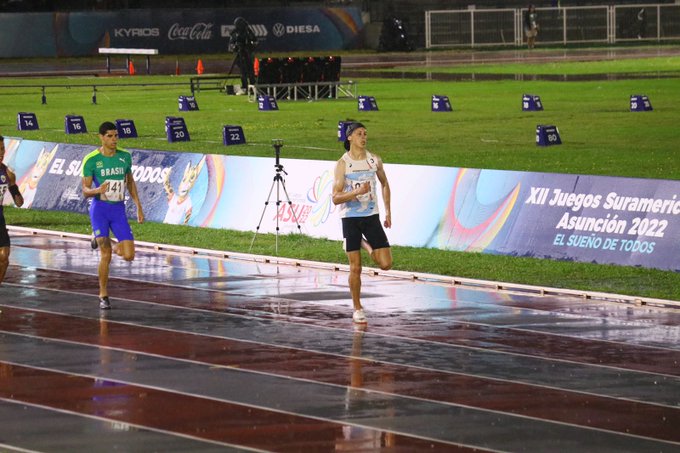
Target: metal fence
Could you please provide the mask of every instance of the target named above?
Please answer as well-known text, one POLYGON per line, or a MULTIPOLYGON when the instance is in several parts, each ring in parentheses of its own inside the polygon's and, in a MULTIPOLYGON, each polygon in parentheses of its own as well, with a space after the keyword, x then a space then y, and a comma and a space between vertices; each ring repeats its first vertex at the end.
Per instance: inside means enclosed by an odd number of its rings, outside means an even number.
MULTIPOLYGON (((676 40, 680 39, 680 5, 659 4, 647 5, 561 7, 557 8, 537 8, 540 43, 547 44, 614 43, 636 40, 651 41, 676 40)), ((463 46, 467 47, 490 46, 521 46, 524 41, 524 15, 527 9, 469 9, 465 10, 425 11, 425 43, 427 48, 463 46)))

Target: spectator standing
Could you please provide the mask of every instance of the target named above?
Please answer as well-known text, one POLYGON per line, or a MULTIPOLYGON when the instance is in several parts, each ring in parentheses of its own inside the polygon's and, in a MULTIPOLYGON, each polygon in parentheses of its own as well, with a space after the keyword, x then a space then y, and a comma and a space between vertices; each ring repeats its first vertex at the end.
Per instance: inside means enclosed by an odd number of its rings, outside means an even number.
POLYGON ((524 16, 524 27, 525 35, 527 39, 527 45, 530 50, 534 48, 537 35, 538 35, 539 27, 537 20, 537 14, 535 6, 532 4, 530 4, 524 16))
POLYGON ((237 17, 234 22, 234 29, 231 34, 229 46, 229 50, 235 53, 235 62, 239 67, 241 75, 241 88, 235 93, 239 95, 247 94, 247 88, 250 83, 252 85, 256 83, 254 71, 254 49, 257 44, 257 40, 247 21, 242 17, 237 17))

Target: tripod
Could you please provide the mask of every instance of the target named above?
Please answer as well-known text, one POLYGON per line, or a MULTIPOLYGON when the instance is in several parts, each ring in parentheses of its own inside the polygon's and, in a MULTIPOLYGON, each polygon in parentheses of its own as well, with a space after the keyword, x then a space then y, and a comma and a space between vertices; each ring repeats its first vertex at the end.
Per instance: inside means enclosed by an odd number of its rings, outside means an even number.
POLYGON ((282 174, 288 175, 280 161, 280 151, 283 144, 283 139, 272 139, 272 145, 275 150, 275 175, 266 201, 258 224, 250 245, 249 252, 251 251, 260 228, 275 185, 276 185, 276 229, 275 254, 278 255, 279 223, 280 214, 279 207, 281 203, 280 190, 282 188, 291 212, 295 221, 299 233, 301 233, 301 228, 295 210, 292 209, 292 203, 288 194, 282 174))

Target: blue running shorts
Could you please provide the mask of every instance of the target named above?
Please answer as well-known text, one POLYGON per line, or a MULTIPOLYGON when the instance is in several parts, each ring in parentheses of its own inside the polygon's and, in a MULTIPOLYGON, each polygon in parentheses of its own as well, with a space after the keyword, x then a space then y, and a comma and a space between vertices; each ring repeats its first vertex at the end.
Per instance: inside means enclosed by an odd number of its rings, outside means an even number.
POLYGON ((118 241, 130 240, 134 240, 133 234, 126 215, 125 206, 124 202, 114 203, 109 203, 96 200, 93 200, 90 209, 90 215, 92 227, 95 237, 109 237, 109 231, 112 231, 118 241))

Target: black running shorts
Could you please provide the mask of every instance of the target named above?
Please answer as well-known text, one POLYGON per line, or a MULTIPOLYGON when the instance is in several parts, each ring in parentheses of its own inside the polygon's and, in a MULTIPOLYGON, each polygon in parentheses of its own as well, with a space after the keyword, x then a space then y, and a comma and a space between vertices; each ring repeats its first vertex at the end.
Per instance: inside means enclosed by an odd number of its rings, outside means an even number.
POLYGON ((10 240, 4 216, 1 212, 0 215, 0 247, 9 247, 10 245, 10 240))
POLYGON ((342 218, 342 223, 344 242, 344 247, 346 252, 357 251, 361 249, 361 241, 363 236, 373 249, 385 248, 390 246, 384 230, 380 222, 379 214, 366 217, 352 217, 342 218))

